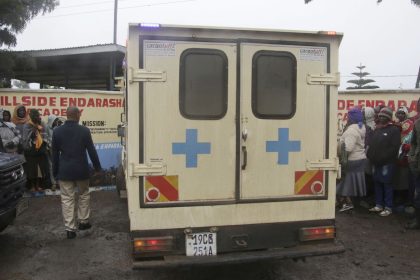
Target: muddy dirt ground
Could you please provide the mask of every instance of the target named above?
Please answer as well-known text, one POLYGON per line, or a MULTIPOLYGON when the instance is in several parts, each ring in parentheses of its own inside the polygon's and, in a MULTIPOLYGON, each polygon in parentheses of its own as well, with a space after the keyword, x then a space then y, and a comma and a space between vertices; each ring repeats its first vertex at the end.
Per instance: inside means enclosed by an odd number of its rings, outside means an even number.
POLYGON ((407 218, 402 214, 383 217, 368 213, 367 209, 360 209, 347 214, 337 213, 338 239, 346 246, 346 252, 339 255, 309 258, 305 262, 301 261, 286 260, 269 263, 257 263, 229 266, 217 266, 177 270, 137 271, 131 269, 129 227, 126 202, 118 197, 117 192, 92 192, 92 229, 78 234, 75 240, 67 240, 64 234, 61 215, 60 201, 58 196, 52 196, 30 199, 28 209, 10 226, 0 234, 0 280, 27 280, 72 279, 76 280, 95 279, 107 280, 122 279, 151 279, 155 280, 168 279, 246 279, 382 279, 408 279, 420 279, 420 231, 405 231, 403 226, 407 218))

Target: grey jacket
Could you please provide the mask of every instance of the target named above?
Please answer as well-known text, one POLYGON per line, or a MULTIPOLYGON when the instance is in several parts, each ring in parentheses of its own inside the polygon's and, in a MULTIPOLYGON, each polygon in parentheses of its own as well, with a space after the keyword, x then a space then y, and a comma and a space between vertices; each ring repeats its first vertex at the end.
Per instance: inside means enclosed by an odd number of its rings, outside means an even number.
POLYGON ((20 145, 21 141, 21 136, 19 131, 13 123, 0 121, 0 137, 2 141, 3 146, 6 152, 11 153, 17 152, 18 150, 18 146, 20 145))
MULTIPOLYGON (((35 142, 35 134, 39 132, 36 132, 34 127, 29 123, 25 123, 23 127, 22 143, 25 154, 29 152, 31 155, 34 151, 37 155, 38 152, 34 150, 35 142)), ((45 129, 45 124, 41 121, 42 130, 40 133, 43 140, 43 145, 48 146, 48 141, 45 129)), ((44 149, 41 151, 44 152, 44 149)))
POLYGON ((48 145, 50 145, 51 147, 53 131, 56 127, 53 127, 54 121, 56 121, 58 119, 62 121, 64 124, 65 119, 61 117, 59 117, 55 115, 52 114, 48 116, 48 118, 46 128, 46 135, 48 143, 48 145))

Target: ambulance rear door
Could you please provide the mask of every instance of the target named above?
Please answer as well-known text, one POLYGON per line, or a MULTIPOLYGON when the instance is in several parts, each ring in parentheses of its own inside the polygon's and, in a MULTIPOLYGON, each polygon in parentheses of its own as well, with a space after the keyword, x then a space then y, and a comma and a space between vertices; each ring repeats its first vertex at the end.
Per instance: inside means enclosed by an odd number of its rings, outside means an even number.
POLYGON ((139 40, 143 55, 140 59, 140 68, 151 73, 158 73, 160 80, 142 83, 141 95, 142 105, 140 135, 140 161, 149 164, 161 164, 165 169, 165 176, 144 176, 140 182, 141 207, 154 207, 204 205, 210 205, 224 203, 235 203, 235 187, 236 147, 237 135, 235 119, 236 101, 236 42, 209 40, 193 40, 188 38, 157 36, 144 36, 139 40))
POLYGON ((307 161, 322 161, 328 157, 329 121, 329 103, 328 86, 322 85, 313 85, 308 83, 308 75, 315 74, 324 74, 329 72, 328 62, 329 48, 327 44, 311 43, 296 44, 291 42, 245 41, 240 44, 241 132, 241 172, 240 201, 277 201, 326 198, 327 190, 327 174, 323 170, 307 170, 307 161))

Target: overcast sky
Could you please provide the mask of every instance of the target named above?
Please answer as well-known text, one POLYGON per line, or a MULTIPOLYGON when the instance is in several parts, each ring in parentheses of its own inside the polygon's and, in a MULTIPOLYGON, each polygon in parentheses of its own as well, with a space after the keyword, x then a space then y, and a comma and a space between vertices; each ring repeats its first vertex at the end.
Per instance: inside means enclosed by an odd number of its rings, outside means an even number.
MULTIPOLYGON (((353 77, 351 73, 359 70, 355 67, 361 63, 366 66, 365 71, 369 72, 378 86, 385 89, 414 88, 420 64, 420 8, 412 5, 410 0, 383 0, 382 4, 376 4, 376 0, 314 0, 305 6, 304 0, 132 0, 118 0, 118 11, 117 44, 125 45, 129 23, 140 22, 148 22, 172 24, 287 29, 306 30, 332 30, 345 33, 341 46, 339 68, 342 76, 340 90, 351 85, 345 82, 353 77)), ((37 17, 29 22, 25 30, 17 38, 16 50, 31 50, 74 47, 108 43, 113 43, 113 16, 114 0, 60 0, 60 5, 51 13, 37 17)))

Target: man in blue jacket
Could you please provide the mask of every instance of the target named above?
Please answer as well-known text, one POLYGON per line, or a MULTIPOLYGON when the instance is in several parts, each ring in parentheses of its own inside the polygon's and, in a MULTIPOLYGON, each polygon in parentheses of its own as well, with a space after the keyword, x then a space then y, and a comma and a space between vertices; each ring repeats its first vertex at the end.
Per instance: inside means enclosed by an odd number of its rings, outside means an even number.
POLYGON ((81 113, 77 107, 67 107, 67 120, 64 125, 57 127, 54 131, 52 139, 53 175, 60 182, 62 209, 67 238, 71 239, 76 237, 76 229, 85 230, 91 228, 89 221, 90 212, 89 175, 89 169, 88 160, 86 152, 88 153, 94 168, 96 172, 100 171, 101 167, 99 159, 93 143, 90 131, 87 127, 79 125, 79 122, 81 113), (78 186, 79 190, 79 197, 77 209, 77 216, 75 210, 75 191, 78 186))

